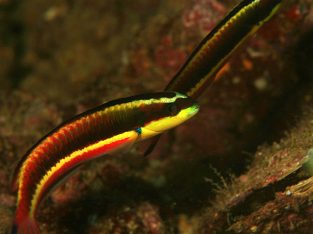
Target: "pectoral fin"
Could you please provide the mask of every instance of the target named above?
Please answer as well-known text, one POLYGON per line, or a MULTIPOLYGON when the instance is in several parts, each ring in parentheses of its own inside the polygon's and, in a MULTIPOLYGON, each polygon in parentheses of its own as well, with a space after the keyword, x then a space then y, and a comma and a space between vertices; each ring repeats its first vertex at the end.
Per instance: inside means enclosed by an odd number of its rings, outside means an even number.
POLYGON ((144 157, 146 157, 153 151, 157 144, 161 136, 161 135, 162 134, 158 135, 153 138, 152 138, 151 142, 149 146, 146 150, 144 154, 144 157))

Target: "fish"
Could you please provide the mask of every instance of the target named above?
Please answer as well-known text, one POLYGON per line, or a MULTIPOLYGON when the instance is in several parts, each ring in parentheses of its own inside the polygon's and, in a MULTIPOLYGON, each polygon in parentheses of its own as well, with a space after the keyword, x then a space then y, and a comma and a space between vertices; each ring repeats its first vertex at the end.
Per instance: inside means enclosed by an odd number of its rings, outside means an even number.
POLYGON ((11 233, 26 234, 35 234, 40 233, 39 225, 36 221, 36 214, 41 203, 51 192, 68 178, 81 165, 91 160, 118 152, 140 141, 153 137, 181 124, 195 115, 199 109, 199 105, 191 98, 179 93, 170 91, 144 94, 114 100, 106 103, 82 113, 63 123, 51 131, 39 140, 34 146, 29 149, 19 162, 14 172, 12 183, 13 190, 17 191, 17 203, 14 221, 11 233))
MULTIPOLYGON (((243 0, 228 13, 213 29, 210 33, 206 35, 193 51, 182 66, 167 85, 165 91, 170 90, 185 94, 190 97, 196 99, 202 95, 204 91, 214 83, 217 79, 216 74, 219 70, 233 53, 249 36, 253 34, 267 21, 277 12, 281 5, 282 0, 243 0)), ((144 154, 146 156, 152 152, 160 138, 161 134, 152 139, 150 145, 146 150, 144 154)))

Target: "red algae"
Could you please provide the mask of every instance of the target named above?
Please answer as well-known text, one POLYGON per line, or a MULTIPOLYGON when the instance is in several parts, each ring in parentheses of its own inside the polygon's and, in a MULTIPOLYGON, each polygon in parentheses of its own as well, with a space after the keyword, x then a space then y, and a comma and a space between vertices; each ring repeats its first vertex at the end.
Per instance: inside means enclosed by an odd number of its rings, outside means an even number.
MULTIPOLYGON (((173 48, 173 40, 171 36, 164 36, 161 40, 161 41, 160 45, 156 47, 155 52, 155 61, 158 68, 166 71, 167 70, 172 71, 167 74, 169 74, 173 73, 173 71, 177 71, 181 64, 186 60, 187 56, 185 51, 181 49, 177 48, 173 48)), ((171 78, 171 76, 165 76, 164 78, 165 82, 169 82, 171 78)))
POLYGON ((192 8, 184 11, 182 21, 183 19, 183 26, 187 29, 196 28, 194 27, 200 28, 198 29, 204 33, 205 33, 209 32, 219 21, 226 13, 227 12, 226 8, 223 4, 218 1, 212 0, 194 0, 195 4, 191 7, 192 8))

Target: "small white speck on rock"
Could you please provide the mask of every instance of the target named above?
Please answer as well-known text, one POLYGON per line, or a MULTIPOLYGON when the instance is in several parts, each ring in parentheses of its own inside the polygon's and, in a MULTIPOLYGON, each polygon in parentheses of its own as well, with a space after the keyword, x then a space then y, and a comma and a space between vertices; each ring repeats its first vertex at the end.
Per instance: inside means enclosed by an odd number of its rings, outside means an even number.
POLYGON ((290 196, 292 194, 290 190, 288 190, 284 193, 288 196, 290 196))
POLYGON ((232 83, 235 84, 239 84, 241 80, 240 77, 236 76, 232 79, 232 83))
POLYGON ((260 78, 259 78, 254 81, 254 85, 257 90, 262 91, 266 90, 268 86, 268 84, 267 80, 263 77, 262 77, 260 78))

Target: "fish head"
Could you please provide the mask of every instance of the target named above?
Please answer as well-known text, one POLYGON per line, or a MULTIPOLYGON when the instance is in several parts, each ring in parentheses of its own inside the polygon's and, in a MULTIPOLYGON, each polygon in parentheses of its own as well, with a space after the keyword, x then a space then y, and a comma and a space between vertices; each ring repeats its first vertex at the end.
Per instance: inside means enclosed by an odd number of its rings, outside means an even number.
POLYGON ((158 100, 154 103, 149 106, 150 110, 145 113, 148 113, 146 117, 147 121, 145 122, 141 128, 141 132, 142 138, 148 138, 160 134, 181 124, 188 120, 198 113, 199 109, 199 105, 191 98, 185 95, 175 92, 167 92, 172 97, 168 98, 162 98, 158 100))

